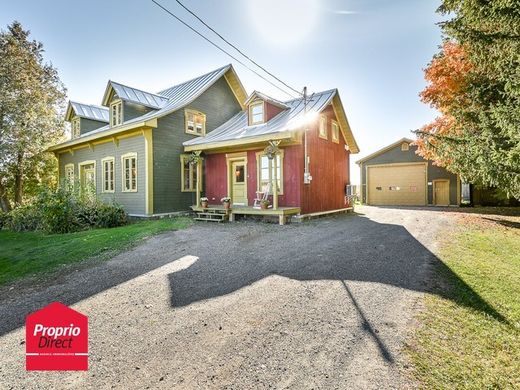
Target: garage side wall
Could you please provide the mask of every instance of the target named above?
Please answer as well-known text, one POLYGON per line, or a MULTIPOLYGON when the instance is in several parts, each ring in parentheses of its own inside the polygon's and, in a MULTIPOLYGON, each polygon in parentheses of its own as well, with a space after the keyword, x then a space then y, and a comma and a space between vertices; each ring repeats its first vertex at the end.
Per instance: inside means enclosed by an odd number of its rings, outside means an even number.
MULTIPOLYGON (((417 147, 410 145, 408 150, 403 151, 400 144, 370 159, 365 161, 360 164, 361 192, 362 202, 367 204, 367 171, 366 167, 373 165, 408 163, 414 163, 427 162, 422 157, 416 154, 417 147)), ((450 182, 450 205, 459 205, 459 194, 458 187, 460 184, 457 175, 451 173, 447 171, 442 167, 434 166, 431 161, 428 161, 427 184, 427 201, 428 205, 433 205, 433 180, 442 179, 448 179, 450 182)))

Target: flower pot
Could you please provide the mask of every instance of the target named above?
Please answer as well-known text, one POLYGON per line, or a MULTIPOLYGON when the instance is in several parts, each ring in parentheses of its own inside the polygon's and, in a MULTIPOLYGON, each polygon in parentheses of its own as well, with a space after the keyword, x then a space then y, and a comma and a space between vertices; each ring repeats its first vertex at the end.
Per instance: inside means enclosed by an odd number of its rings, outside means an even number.
POLYGON ((209 205, 208 201, 202 201, 201 204, 202 208, 208 208, 209 206, 209 205))
POLYGON ((268 209, 268 205, 267 203, 263 203, 263 202, 259 205, 261 205, 261 209, 265 210, 268 209))
POLYGON ((223 205, 226 210, 230 209, 230 204, 231 206, 230 202, 223 202, 223 205))

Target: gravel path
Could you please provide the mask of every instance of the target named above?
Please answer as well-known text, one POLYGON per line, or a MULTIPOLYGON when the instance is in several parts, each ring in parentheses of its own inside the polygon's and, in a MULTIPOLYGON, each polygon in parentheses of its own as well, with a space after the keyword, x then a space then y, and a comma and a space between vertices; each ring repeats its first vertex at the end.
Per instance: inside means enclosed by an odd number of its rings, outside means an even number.
POLYGON ((434 209, 409 210, 385 208, 357 207, 358 213, 285 226, 246 222, 217 225, 197 224, 186 230, 167 233, 151 238, 142 245, 107 262, 73 272, 68 276, 36 284, 31 289, 3 291, 0 301, 0 388, 188 388, 283 388, 296 389, 319 388, 401 388, 409 385, 399 373, 403 362, 400 352, 419 298, 428 289, 431 266, 436 261, 434 236, 443 227, 453 222, 453 215, 434 209), (26 372, 24 368, 25 351, 23 322, 25 315, 55 300, 69 304, 89 317, 90 349, 89 372, 26 372))

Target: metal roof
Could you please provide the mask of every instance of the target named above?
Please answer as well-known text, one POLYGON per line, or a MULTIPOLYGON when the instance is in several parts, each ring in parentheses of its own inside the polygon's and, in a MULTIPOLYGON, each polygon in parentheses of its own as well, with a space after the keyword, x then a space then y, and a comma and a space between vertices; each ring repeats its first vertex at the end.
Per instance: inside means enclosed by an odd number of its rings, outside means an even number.
MULTIPOLYGON (((166 100, 160 109, 148 113, 124 122, 123 125, 126 126, 135 123, 143 122, 169 114, 187 105, 199 96, 225 74, 229 70, 233 68, 230 64, 193 79, 174 86, 164 90, 156 94, 149 94, 154 96, 158 96, 166 100)), ((105 132, 111 129, 108 125, 84 134, 74 140, 78 140, 83 137, 105 132)))
POLYGON ((400 145, 404 143, 406 143, 410 144, 414 142, 413 140, 408 138, 404 137, 395 142, 380 149, 372 153, 357 161, 356 162, 358 165, 366 161, 386 152, 391 149, 400 145))
MULTIPOLYGON (((140 104, 149 107, 157 109, 162 108, 168 102, 168 98, 163 96, 144 91, 121 84, 113 81, 109 81, 107 89, 107 93, 111 87, 120 99, 140 104)), ((104 98, 104 105, 106 101, 104 98)), ((107 94, 104 96, 107 97, 107 94)))
POLYGON ((312 94, 307 100, 307 114, 305 114, 305 107, 303 98, 299 98, 284 102, 288 108, 277 115, 266 123, 254 125, 248 125, 248 116, 247 111, 240 112, 225 123, 209 133, 204 137, 195 138, 183 143, 184 146, 188 146, 245 139, 265 135, 300 129, 305 120, 305 116, 312 116, 322 111, 330 103, 337 92, 337 88, 326 91, 312 94))
POLYGON ((289 108, 286 104, 280 101, 270 97, 260 92, 255 90, 247 99, 244 104, 247 105, 257 97, 260 99, 270 103, 274 105, 284 109, 289 108))
POLYGON ((109 123, 109 110, 105 107, 94 105, 80 103, 78 102, 70 101, 69 104, 76 116, 89 119, 109 123))

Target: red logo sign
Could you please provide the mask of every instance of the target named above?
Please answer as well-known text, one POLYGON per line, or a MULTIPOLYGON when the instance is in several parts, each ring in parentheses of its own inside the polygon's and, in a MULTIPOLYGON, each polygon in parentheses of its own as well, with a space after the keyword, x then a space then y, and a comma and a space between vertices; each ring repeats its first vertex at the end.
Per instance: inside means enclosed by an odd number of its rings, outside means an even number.
POLYGON ((26 370, 88 370, 88 317, 59 302, 55 302, 29 315, 26 320, 26 370))

